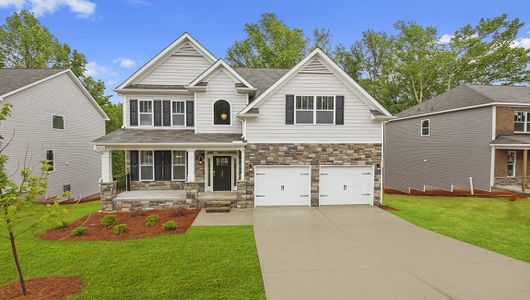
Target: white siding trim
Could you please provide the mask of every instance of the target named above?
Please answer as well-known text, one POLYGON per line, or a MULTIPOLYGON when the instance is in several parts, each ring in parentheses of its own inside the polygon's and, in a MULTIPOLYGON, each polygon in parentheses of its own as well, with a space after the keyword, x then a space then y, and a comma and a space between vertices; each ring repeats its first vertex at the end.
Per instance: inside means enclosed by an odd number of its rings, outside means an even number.
POLYGON ((231 67, 221 59, 219 59, 216 63, 211 66, 189 84, 188 86, 194 86, 199 83, 219 68, 224 68, 230 72, 230 74, 236 78, 242 83, 246 85, 248 88, 255 89, 255 87, 239 74, 231 67))

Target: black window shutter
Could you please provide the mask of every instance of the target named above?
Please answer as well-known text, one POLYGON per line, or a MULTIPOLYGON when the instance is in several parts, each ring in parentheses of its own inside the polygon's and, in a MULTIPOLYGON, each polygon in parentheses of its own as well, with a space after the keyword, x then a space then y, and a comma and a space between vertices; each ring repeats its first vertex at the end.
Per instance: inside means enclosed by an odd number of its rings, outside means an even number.
POLYGON ((164 151, 163 154, 164 158, 163 159, 164 163, 163 164, 163 171, 164 175, 163 176, 163 180, 167 180, 168 181, 172 179, 171 176, 172 163, 171 158, 171 151, 164 151))
POLYGON ((171 126, 170 122, 171 122, 170 112, 171 106, 171 102, 167 100, 164 100, 163 103, 163 110, 162 108, 163 114, 163 122, 162 126, 171 126))
POLYGON ((130 177, 131 175, 131 181, 138 181, 139 179, 139 152, 137 151, 130 151, 130 162, 131 172, 130 177))
POLYGON ((344 96, 336 96, 336 113, 335 124, 338 125, 344 125, 344 96))
POLYGON ((294 95, 286 95, 286 112, 285 123, 288 124, 294 124, 294 95))
POLYGON ((186 126, 194 126, 194 102, 192 101, 186 101, 186 126))
POLYGON ((154 126, 162 126, 162 114, 161 101, 159 100, 154 100, 154 126))
POLYGON ((130 126, 138 126, 138 100, 130 100, 130 126))

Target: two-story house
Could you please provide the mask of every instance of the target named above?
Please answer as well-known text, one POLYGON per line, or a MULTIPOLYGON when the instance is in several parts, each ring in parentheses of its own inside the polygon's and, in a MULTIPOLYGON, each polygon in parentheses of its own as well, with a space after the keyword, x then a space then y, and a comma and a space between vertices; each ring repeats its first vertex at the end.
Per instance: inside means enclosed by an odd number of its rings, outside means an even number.
POLYGON ((530 147, 530 88, 518 86, 463 85, 406 110, 398 114, 396 119, 390 121, 385 127, 385 187, 408 191, 412 189, 425 190, 431 188, 450 190, 459 189, 472 190, 476 189, 488 191, 495 187, 521 191, 526 170, 525 165, 527 151, 530 147))
POLYGON ((115 89, 123 98, 123 110, 124 127, 94 141, 96 150, 102 154, 102 178, 101 182, 104 210, 124 210, 185 204, 201 206, 201 200, 212 194, 214 199, 233 194, 232 206, 249 207, 268 205, 295 205, 314 206, 330 204, 379 203, 381 195, 382 121, 390 117, 389 113, 326 55, 322 50, 316 49, 291 69, 233 68, 222 60, 215 57, 191 36, 185 33, 163 50, 115 89), (116 196, 111 167, 111 151, 125 151, 128 188, 133 191, 143 191, 141 198, 116 196), (163 200, 163 190, 178 191, 163 200), (153 191, 150 199, 146 199, 146 190, 153 191))
POLYGON ((72 199, 77 199, 97 195, 100 190, 97 182, 101 174, 100 156, 92 150, 92 141, 105 133, 105 121, 108 117, 74 74, 69 69, 0 69, 0 104, 7 103, 12 104, 11 115, 0 124, 0 134, 2 138, 2 153, 8 156, 6 167, 11 179, 20 182, 21 178, 20 173, 23 167, 32 168, 34 176, 40 172, 40 160, 47 160, 50 165, 47 193, 41 197, 50 198, 60 196, 68 190, 72 199))

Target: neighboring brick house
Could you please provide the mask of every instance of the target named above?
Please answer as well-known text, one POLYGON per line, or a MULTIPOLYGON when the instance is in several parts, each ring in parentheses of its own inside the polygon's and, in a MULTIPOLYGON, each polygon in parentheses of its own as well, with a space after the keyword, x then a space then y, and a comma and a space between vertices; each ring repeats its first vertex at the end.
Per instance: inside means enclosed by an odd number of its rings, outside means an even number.
POLYGON ((400 113, 385 126, 385 187, 407 191, 411 188, 421 190, 436 188, 448 190, 473 188, 488 191, 493 187, 507 188, 518 191, 522 188, 524 154, 530 145, 530 87, 516 86, 463 85, 400 113))
POLYGON ((167 47, 117 88, 116 92, 123 96, 124 127, 94 141, 95 147, 102 155, 102 187, 105 209, 129 209, 176 204, 201 205, 201 199, 224 197, 232 198, 232 206, 247 207, 270 205, 296 205, 315 206, 329 204, 374 204, 380 201, 381 194, 382 122, 391 117, 387 111, 340 68, 321 49, 316 49, 291 69, 233 68, 212 54, 186 33, 167 47), (110 158, 110 151, 125 151, 128 189, 133 191, 150 190, 155 194, 161 190, 184 191, 163 203, 156 203, 154 195, 151 199, 140 199, 141 205, 129 204, 126 198, 115 195, 110 158))
POLYGON ((0 126, 0 133, 3 138, 2 143, 3 151, 9 158, 6 165, 8 174, 17 182, 21 181, 20 171, 24 165, 32 169, 34 173, 40 172, 40 161, 47 159, 52 167, 48 177, 48 185, 46 194, 41 196, 51 198, 62 195, 64 191, 69 191, 72 198, 77 199, 99 194, 100 189, 98 182, 101 174, 99 155, 92 150, 92 141, 105 133, 105 121, 108 117, 72 72, 66 69, 0 69, 0 102, 12 104, 11 115, 0 126))

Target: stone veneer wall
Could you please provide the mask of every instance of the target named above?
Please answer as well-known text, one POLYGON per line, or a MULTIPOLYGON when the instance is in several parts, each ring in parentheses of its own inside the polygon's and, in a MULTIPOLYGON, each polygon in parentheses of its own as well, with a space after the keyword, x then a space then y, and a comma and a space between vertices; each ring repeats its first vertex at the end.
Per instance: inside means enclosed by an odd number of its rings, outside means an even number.
MULTIPOLYGON (((495 177, 494 180, 494 185, 500 186, 513 185, 521 185, 522 183, 522 176, 518 176, 520 177, 495 177)), ((527 182, 530 183, 530 176, 527 177, 527 182)))
POLYGON ((319 206, 319 175, 320 165, 375 165, 374 203, 379 205, 381 197, 381 144, 247 144, 245 148, 245 181, 238 181, 238 207, 253 207, 254 183, 254 178, 253 167, 259 165, 311 165, 311 206, 319 206), (250 167, 252 164, 252 171, 250 167))

